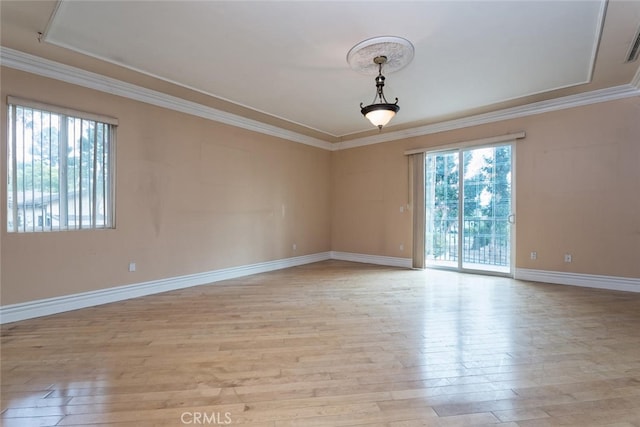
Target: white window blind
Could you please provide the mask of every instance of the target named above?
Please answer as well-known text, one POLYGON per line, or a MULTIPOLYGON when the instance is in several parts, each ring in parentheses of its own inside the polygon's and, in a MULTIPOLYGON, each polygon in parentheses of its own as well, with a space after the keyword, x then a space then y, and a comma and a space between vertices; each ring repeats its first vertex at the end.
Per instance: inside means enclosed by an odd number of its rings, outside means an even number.
POLYGON ((117 120, 111 118, 9 97, 8 120, 7 232, 38 232, 85 229, 114 228, 114 184, 115 132, 117 120))

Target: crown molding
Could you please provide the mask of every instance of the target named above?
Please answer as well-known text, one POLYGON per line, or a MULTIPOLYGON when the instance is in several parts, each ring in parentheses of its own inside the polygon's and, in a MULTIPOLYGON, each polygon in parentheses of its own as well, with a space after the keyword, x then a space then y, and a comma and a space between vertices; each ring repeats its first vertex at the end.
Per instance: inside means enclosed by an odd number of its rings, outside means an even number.
POLYGON ((335 143, 332 150, 341 150, 386 142, 431 134, 512 119, 549 112, 631 97, 640 95, 640 69, 631 84, 602 89, 529 104, 453 120, 446 121, 399 131, 386 133, 335 143))
POLYGON ((260 133, 331 151, 336 151, 426 135, 543 113, 636 96, 640 96, 640 68, 629 84, 587 92, 486 113, 398 131, 393 131, 335 143, 312 137, 230 113, 180 98, 67 65, 12 49, 0 46, 0 64, 4 66, 88 88, 165 108, 260 133))
POLYGON ((83 87, 165 108, 260 133, 323 149, 330 150, 332 145, 330 142, 315 138, 250 119, 177 97, 88 71, 5 47, 0 46, 0 62, 3 66, 62 81, 83 87))

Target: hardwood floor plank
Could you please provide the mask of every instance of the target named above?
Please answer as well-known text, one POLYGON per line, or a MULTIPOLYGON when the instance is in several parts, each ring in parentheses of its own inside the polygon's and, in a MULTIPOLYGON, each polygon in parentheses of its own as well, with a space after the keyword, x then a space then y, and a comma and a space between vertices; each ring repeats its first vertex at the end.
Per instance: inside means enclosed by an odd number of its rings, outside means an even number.
POLYGON ((228 420, 231 425, 261 427, 308 426, 449 427, 461 426, 544 427, 640 427, 640 294, 521 282, 505 278, 460 274, 436 270, 417 271, 335 261, 328 261, 4 325, 1 329, 1 423, 5 426, 176 426, 228 420))
POLYGON ((24 418, 2 418, 2 425, 5 427, 52 427, 58 425, 59 421, 63 418, 62 416, 40 417, 35 417, 31 416, 24 418))
POLYGON ((551 416, 544 411, 538 408, 526 408, 522 409, 510 409, 495 411, 492 412, 499 420, 503 422, 528 420, 537 419, 549 418, 551 416))

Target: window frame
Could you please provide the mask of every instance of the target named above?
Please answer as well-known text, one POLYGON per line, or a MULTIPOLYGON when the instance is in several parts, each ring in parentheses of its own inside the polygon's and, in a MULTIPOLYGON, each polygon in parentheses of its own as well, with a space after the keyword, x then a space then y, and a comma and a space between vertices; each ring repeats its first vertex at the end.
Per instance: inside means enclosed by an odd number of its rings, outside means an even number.
MULTIPOLYGON (((116 139, 118 120, 108 116, 85 112, 12 96, 7 96, 7 154, 6 211, 7 219, 4 223, 8 233, 43 233, 63 231, 116 229, 116 139), (56 135, 58 144, 57 193, 53 191, 50 171, 49 182, 48 200, 51 205, 55 194, 59 218, 58 225, 54 227, 52 219, 52 208, 42 210, 43 214, 36 219, 35 195, 32 201, 31 225, 27 226, 26 216, 20 221, 19 195, 23 192, 22 196, 25 214, 27 209, 25 201, 27 190, 36 195, 35 185, 31 184, 31 189, 18 189, 18 155, 16 151, 18 146, 17 110, 21 108, 40 114, 40 123, 44 123, 43 116, 49 114, 49 121, 54 115, 59 124, 56 135), (78 176, 80 180, 70 192, 67 175, 73 167, 68 164, 68 154, 71 146, 80 151, 78 176), (89 175, 84 180, 79 176, 82 169, 82 145, 86 140, 89 145, 90 161, 89 175), (79 207, 74 216, 73 224, 69 222, 68 210, 70 202, 79 207), (105 203, 104 207, 99 211, 105 218, 101 221, 97 220, 98 212, 96 208, 98 203, 105 203), (90 216, 86 220, 82 215, 83 207, 89 206, 90 216), (102 134, 100 141, 103 147, 99 155, 98 150, 98 134, 101 130, 102 134), (67 132, 74 132, 73 142, 69 140, 67 132), (80 182, 88 183, 88 188, 83 190, 80 182), (102 168, 101 173, 96 173, 98 162, 102 168), (101 196, 98 196, 98 180, 100 180, 101 196), (83 196, 88 198, 88 203, 82 203, 83 196), (79 124, 79 134, 74 130, 79 124)), ((44 164, 50 165, 54 157, 52 149, 53 141, 48 141, 49 155, 40 159, 40 168, 44 164)), ((41 200, 45 200, 46 193, 40 188, 41 200)), ((31 161, 31 169, 36 168, 37 162, 31 161)), ((24 154, 25 142, 20 142, 24 154)))

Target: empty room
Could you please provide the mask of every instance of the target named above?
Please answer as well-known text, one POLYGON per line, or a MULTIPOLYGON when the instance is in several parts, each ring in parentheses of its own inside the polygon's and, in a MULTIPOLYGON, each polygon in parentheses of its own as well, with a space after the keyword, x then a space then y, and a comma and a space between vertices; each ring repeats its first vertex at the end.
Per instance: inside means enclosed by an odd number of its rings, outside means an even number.
POLYGON ((640 427, 640 1, 144 1, 0 0, 0 331, 0 424, 6 426, 365 426, 640 427))

